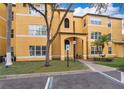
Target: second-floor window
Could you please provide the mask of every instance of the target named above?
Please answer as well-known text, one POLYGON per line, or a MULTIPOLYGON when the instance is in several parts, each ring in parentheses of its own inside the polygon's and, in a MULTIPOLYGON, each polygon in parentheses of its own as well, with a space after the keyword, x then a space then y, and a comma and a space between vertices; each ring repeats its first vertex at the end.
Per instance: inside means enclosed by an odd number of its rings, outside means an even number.
POLYGON ((91 35, 91 39, 99 39, 101 35, 101 32, 92 32, 91 35))
POLYGON ((101 19, 100 18, 92 17, 90 19, 90 23, 96 25, 101 25, 101 19))
POLYGON ((34 36, 47 36, 47 27, 44 25, 29 25, 29 35, 34 36))
POLYGON ((84 28, 86 25, 86 19, 84 19, 84 28))
POLYGON ((65 28, 69 28, 69 19, 67 18, 65 18, 64 22, 64 26, 65 28))
POLYGON ((112 21, 110 19, 108 22, 108 27, 111 28, 112 26, 112 21))
MULTIPOLYGON (((45 13, 45 5, 43 4, 34 4, 34 7, 41 11, 43 13, 45 13)), ((38 12, 31 7, 29 5, 29 14, 34 15, 40 15, 38 12)))
POLYGON ((108 36, 109 41, 113 40, 112 39, 111 33, 109 33, 108 36))

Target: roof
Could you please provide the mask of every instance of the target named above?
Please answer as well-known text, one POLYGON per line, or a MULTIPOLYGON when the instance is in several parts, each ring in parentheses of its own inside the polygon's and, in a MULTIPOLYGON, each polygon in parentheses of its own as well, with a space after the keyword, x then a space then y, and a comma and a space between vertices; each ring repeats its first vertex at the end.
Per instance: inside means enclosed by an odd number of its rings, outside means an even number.
POLYGON ((87 33, 80 33, 68 32, 59 32, 59 34, 65 34, 78 35, 87 35, 87 33))
POLYGON ((122 42, 118 42, 116 41, 112 43, 119 44, 124 44, 123 40, 122 42))
MULTIPOLYGON (((66 11, 66 9, 54 9, 57 11, 66 11)), ((69 10, 69 12, 74 12, 74 10, 69 10)))
POLYGON ((88 13, 83 16, 73 16, 76 17, 80 17, 80 18, 84 17, 88 15, 98 16, 107 17, 109 18, 122 20, 122 18, 114 17, 109 16, 105 15, 95 14, 88 13))

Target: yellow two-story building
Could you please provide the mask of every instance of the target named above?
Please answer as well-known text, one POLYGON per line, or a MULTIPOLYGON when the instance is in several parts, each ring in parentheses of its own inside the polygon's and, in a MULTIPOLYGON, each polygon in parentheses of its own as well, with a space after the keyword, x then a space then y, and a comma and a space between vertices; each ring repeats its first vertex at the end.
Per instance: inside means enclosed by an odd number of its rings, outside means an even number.
MULTIPOLYGON (((72 16, 74 11, 70 10, 63 22, 60 29, 59 33, 56 38, 52 44, 50 48, 50 59, 59 59, 63 60, 65 59, 67 55, 67 47, 69 50, 69 57, 73 59, 76 58, 88 59, 98 55, 96 51, 96 47, 91 43, 93 42, 101 36, 99 35, 108 34, 110 35, 110 40, 109 45, 105 45, 104 54, 106 54, 106 56, 109 56, 124 57, 124 42, 122 38, 123 37, 122 32, 122 19, 120 18, 112 17, 103 15, 91 14, 87 14, 81 17, 76 16, 72 16)), ((44 18, 38 13, 26 4, 17 4, 13 6, 12 31, 11 29, 11 53, 16 57, 16 61, 38 61, 45 60, 46 52, 46 47, 47 37, 46 26, 44 18)), ((0 11, 2 14, 0 13, 0 56, 4 56, 6 53, 6 26, 5 28, 6 22, 6 8, 3 3, 0 6, 0 11)), ((55 10, 52 26, 52 30, 50 34, 52 38, 54 34, 61 19, 64 14, 65 10, 63 9, 59 9, 55 10)), ((35 4, 35 7, 44 13, 44 8, 45 10, 44 4, 35 4)), ((51 15, 51 11, 49 3, 47 6, 48 8, 48 19, 50 19, 51 15)))
POLYGON ((4 56, 6 53, 6 6, 4 4, 0 4, 0 56, 4 56))

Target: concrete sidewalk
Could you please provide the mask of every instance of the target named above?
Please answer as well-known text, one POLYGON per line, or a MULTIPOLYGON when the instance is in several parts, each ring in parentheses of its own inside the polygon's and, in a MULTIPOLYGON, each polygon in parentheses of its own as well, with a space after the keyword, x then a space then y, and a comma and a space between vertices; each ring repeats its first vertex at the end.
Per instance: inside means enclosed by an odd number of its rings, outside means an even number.
MULTIPOLYGON (((110 80, 115 81, 119 83, 122 83, 122 81, 120 80, 122 80, 121 76, 122 78, 121 73, 118 69, 117 71, 117 68, 110 67, 102 65, 96 64, 90 61, 78 60, 88 66, 93 72, 96 72, 106 77, 107 78, 112 79, 110 80)), ((124 83, 123 83, 123 84, 124 84, 124 83)))
POLYGON ((85 69, 87 70, 77 70, 69 71, 55 72, 50 72, 44 73, 46 72, 42 73, 34 73, 26 74, 22 74, 8 75, 2 75, 0 76, 0 80, 14 79, 25 78, 37 77, 44 76, 51 76, 62 75, 73 74, 77 74, 91 72, 91 70, 89 69, 85 69))
POLYGON ((118 70, 115 68, 106 66, 97 64, 94 63, 89 61, 79 60, 81 62, 89 66, 90 66, 91 70, 95 70, 103 72, 112 71, 118 70), (93 68, 92 69, 92 67, 93 67, 93 68))

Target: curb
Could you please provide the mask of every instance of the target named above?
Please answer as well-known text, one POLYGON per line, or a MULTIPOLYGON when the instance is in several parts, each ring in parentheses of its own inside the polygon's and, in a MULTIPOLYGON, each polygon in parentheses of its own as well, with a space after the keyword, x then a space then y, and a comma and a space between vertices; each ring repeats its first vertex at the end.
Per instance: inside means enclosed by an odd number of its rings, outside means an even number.
POLYGON ((34 77, 46 76, 50 76, 63 75, 73 74, 77 74, 82 73, 91 72, 91 70, 89 69, 85 69, 87 70, 78 70, 70 71, 56 72, 52 72, 42 73, 38 73, 26 74, 22 74, 10 75, 6 75, 0 76, 0 80, 4 80, 13 79, 25 78, 34 77))

